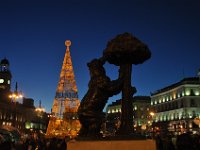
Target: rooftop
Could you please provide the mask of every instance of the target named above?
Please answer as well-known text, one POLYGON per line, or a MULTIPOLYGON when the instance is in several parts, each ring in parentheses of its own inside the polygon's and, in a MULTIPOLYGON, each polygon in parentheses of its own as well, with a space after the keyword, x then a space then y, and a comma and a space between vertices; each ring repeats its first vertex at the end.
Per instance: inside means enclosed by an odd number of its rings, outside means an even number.
POLYGON ((185 78, 178 82, 173 84, 161 89, 156 91, 152 93, 151 92, 151 96, 156 95, 163 92, 168 91, 181 85, 190 84, 195 84, 193 85, 200 84, 200 78, 198 77, 188 77, 190 78, 185 78))
MULTIPOLYGON (((150 103, 151 99, 150 96, 134 96, 132 99, 133 102, 141 102, 150 103)), ((121 99, 118 100, 114 101, 116 102, 111 102, 113 103, 108 105, 110 106, 114 106, 121 105, 121 99)))

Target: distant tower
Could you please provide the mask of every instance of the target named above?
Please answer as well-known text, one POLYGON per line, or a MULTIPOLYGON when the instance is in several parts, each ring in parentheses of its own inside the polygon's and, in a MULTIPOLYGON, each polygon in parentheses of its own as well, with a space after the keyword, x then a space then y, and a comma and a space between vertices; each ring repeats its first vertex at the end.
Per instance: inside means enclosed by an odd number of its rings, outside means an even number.
POLYGON ((9 99, 8 95, 10 94, 11 80, 12 76, 10 71, 9 68, 9 61, 5 58, 1 60, 0 65, 0 100, 8 101, 7 100, 9 99))
POLYGON ((80 100, 78 98, 78 93, 76 84, 74 76, 74 74, 71 57, 70 54, 69 46, 71 45, 71 41, 67 40, 65 43, 66 47, 66 51, 61 71, 60 76, 59 82, 57 88, 56 93, 53 104, 52 111, 52 116, 50 119, 47 131, 47 136, 76 136, 71 134, 76 134, 80 128, 80 124, 77 117, 77 110, 80 104, 80 100))

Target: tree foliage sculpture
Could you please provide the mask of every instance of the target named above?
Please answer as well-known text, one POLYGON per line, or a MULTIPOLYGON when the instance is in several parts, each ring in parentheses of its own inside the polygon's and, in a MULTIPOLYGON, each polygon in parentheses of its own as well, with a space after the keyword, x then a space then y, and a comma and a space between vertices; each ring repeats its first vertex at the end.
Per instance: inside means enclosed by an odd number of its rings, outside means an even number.
POLYGON ((95 59, 91 61, 88 65, 90 72, 90 80, 88 86, 89 87, 87 92, 83 98, 79 107, 78 110, 79 119, 82 125, 81 129, 79 133, 79 137, 99 137, 99 134, 103 118, 104 118, 103 108, 104 108, 107 102, 108 98, 122 91, 122 112, 121 123, 119 133, 121 135, 128 135, 133 133, 133 114, 132 97, 136 90, 135 88, 131 86, 131 82, 132 64, 140 64, 151 57, 151 53, 146 45, 136 38, 129 33, 125 33, 117 36, 113 40, 109 41, 106 48, 103 52, 103 57, 99 59, 95 59), (118 79, 111 81, 109 77, 106 74, 105 70, 103 66, 107 60, 110 63, 115 65, 120 66, 118 79))
POLYGON ((131 82, 132 64, 141 64, 145 61, 151 57, 151 53, 149 49, 146 44, 142 43, 140 40, 133 36, 129 33, 125 33, 123 34, 117 35, 115 38, 108 42, 106 49, 103 51, 103 55, 110 64, 114 64, 115 65, 120 66, 120 68, 124 74, 124 79, 122 91, 122 110, 121 123, 119 131, 119 134, 124 135, 128 135, 133 133, 133 109, 132 102, 131 100, 133 95, 136 91, 136 89, 131 86, 131 82))

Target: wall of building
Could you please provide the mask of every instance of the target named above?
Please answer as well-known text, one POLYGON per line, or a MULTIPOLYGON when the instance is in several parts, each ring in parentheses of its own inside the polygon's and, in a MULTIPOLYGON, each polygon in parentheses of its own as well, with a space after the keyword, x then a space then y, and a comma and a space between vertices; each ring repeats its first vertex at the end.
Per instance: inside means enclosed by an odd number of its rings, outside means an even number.
POLYGON ((187 78, 189 79, 185 79, 178 83, 165 88, 163 90, 159 90, 159 91, 152 94, 151 99, 151 104, 152 108, 155 113, 154 118, 153 116, 154 122, 154 126, 164 129, 170 129, 167 131, 171 131, 174 132, 179 131, 175 134, 179 134, 182 132, 190 131, 194 131, 197 126, 193 123, 194 118, 199 118, 200 116, 200 83, 198 78, 187 78))

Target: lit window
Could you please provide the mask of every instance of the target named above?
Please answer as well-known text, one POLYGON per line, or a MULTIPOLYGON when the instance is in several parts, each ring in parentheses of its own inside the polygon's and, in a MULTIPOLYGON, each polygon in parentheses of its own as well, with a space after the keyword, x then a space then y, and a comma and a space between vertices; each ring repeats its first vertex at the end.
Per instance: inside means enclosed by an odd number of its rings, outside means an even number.
POLYGON ((178 99, 180 97, 180 93, 178 93, 178 99))
POLYGON ((174 92, 173 96, 173 99, 176 99, 176 94, 174 92))
POLYGON ((166 116, 164 114, 163 119, 165 122, 166 120, 166 116))
POLYGON ((190 90, 186 90, 185 94, 188 96, 190 95, 190 90))
POLYGON ((167 120, 169 120, 170 116, 169 114, 167 117, 167 120))
POLYGON ((181 119, 182 117, 182 113, 179 113, 179 114, 178 118, 181 119))
POLYGON ((172 116, 171 114, 171 120, 175 119, 174 118, 173 114, 172 116))
POLYGON ((163 96, 163 102, 165 102, 165 98, 163 96))
POLYGON ((196 97, 197 96, 200 95, 200 93, 197 89, 195 92, 196 97))
POLYGON ((135 104, 134 109, 137 110, 137 106, 135 104))
POLYGON ((8 80, 7 83, 10 84, 10 80, 8 80))
POLYGON ((164 120, 163 119, 161 115, 160 117, 160 121, 164 120))
POLYGON ((26 129, 30 129, 31 127, 31 123, 30 122, 26 122, 25 125, 25 126, 26 129))
POLYGON ((156 104, 157 104, 157 101, 153 102, 156 104))
POLYGON ((4 83, 4 79, 0 79, 0 83, 4 83))
POLYGON ((115 113, 115 110, 113 108, 112 113, 115 113))

